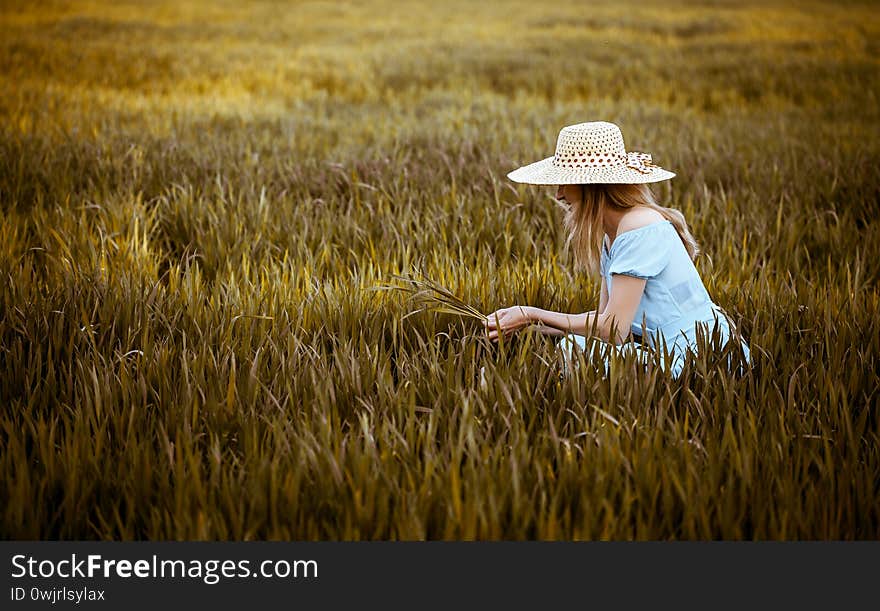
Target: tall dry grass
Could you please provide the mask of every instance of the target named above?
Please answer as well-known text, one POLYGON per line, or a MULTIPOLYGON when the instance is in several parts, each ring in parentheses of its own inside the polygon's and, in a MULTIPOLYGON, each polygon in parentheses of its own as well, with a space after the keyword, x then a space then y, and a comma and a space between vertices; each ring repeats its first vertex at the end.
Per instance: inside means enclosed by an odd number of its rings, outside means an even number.
POLYGON ((878 227, 878 18, 870 3, 590 3, 557 5, 551 13, 535 3, 42 3, 33 7, 0 2, 0 278, 0 537, 32 539, 875 539, 880 533, 880 459, 878 397, 880 231, 878 227), (477 322, 442 312, 414 313, 406 295, 372 289, 416 268, 481 313, 518 302, 572 312, 596 307, 597 280, 572 273, 559 215, 544 189, 515 186, 503 177, 507 170, 550 154, 560 126, 596 118, 620 123, 630 149, 647 151, 679 177, 656 187, 663 204, 681 209, 705 252, 697 264, 713 300, 733 314, 751 345, 754 366, 744 377, 730 375, 709 350, 688 364, 680 380, 628 374, 626 365, 606 377, 586 365, 575 378, 557 379, 553 341, 529 333, 497 347, 482 339, 477 322), (485 365, 487 389, 477 383, 485 365))

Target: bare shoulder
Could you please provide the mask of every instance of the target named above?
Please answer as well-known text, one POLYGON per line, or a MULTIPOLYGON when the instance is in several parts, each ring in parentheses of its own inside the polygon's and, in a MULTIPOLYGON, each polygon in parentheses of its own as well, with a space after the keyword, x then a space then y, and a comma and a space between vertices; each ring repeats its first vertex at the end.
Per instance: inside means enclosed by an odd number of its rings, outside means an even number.
POLYGON ((624 215, 619 222, 618 233, 620 233, 638 228, 665 220, 665 217, 657 211, 646 207, 640 207, 632 210, 624 215))

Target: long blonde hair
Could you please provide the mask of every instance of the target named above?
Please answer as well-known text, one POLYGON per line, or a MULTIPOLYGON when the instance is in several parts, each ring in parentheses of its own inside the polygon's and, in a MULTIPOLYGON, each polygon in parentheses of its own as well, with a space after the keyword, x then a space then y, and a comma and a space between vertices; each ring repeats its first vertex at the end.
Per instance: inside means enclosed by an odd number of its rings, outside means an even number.
POLYGON ((576 267, 598 273, 604 232, 602 220, 602 211, 607 207, 623 211, 640 205, 654 209, 673 224, 691 259, 694 260, 700 252, 699 246, 689 230, 683 214, 678 210, 659 205, 648 184, 585 184, 580 186, 582 193, 581 201, 572 202, 568 205, 559 203, 566 210, 565 225, 569 233, 566 245, 573 250, 576 267))

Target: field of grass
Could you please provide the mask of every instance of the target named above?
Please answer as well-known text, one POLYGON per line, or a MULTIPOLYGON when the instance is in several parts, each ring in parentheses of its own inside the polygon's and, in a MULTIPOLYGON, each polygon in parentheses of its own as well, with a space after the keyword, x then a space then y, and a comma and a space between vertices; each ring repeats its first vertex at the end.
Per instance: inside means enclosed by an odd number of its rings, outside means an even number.
POLYGON ((880 202, 880 20, 873 2, 427 2, 1 2, 0 10, 0 538, 23 539, 876 539, 880 536, 880 202), (616 369, 609 378, 588 367, 559 382, 553 340, 528 333, 495 347, 473 321, 430 311, 405 317, 415 306, 400 292, 371 290, 417 268, 483 312, 518 303, 577 313, 597 307, 598 279, 575 272, 551 189, 514 185, 504 174, 522 164, 551 155, 559 127, 593 119, 619 123, 629 150, 646 151, 678 177, 654 187, 662 204, 682 210, 704 252, 696 263, 712 298, 733 316, 752 347, 753 369, 734 377, 708 351, 688 364, 680 380, 616 369), (485 365, 488 387, 477 383, 485 365))

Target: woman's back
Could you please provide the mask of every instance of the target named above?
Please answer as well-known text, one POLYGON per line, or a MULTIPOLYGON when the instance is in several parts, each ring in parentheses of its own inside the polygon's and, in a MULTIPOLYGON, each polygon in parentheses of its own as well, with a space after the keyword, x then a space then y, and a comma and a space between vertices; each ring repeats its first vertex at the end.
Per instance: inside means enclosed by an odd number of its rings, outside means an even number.
MULTIPOLYGON (((610 294, 614 292, 614 276, 620 274, 646 279, 645 289, 631 326, 632 333, 646 338, 648 345, 657 346, 659 332, 669 346, 675 346, 681 354, 688 346, 696 350, 697 323, 706 323, 706 330, 710 331, 717 322, 724 342, 731 336, 731 324, 722 311, 711 299, 679 235, 671 221, 664 219, 620 233, 608 249, 607 240, 603 245, 600 263, 600 270, 610 294)), ((748 347, 743 343, 744 352, 748 360, 748 347)))

